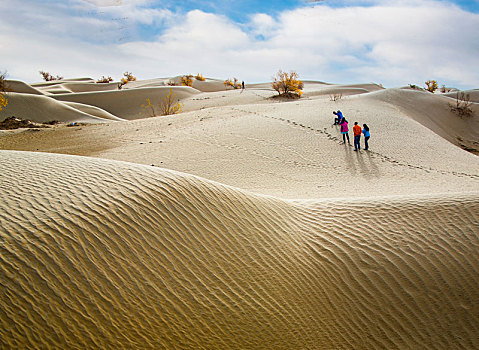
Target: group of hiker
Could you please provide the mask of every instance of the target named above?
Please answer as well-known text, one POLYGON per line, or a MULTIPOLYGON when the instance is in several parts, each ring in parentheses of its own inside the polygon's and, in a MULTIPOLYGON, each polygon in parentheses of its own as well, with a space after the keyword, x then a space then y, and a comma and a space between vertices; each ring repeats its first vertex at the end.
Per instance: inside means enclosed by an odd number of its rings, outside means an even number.
MULTIPOLYGON (((369 128, 367 124, 363 124, 363 129, 356 121, 353 127, 354 141, 354 145, 355 151, 360 151, 360 143, 361 135, 364 134, 364 141, 365 145, 364 149, 368 151, 369 147, 368 142, 370 137, 370 133, 369 128)), ((340 110, 337 111, 332 111, 335 116, 334 121, 334 125, 340 125, 340 131, 342 135, 344 144, 347 141, 350 145, 349 133, 348 122, 340 110)))

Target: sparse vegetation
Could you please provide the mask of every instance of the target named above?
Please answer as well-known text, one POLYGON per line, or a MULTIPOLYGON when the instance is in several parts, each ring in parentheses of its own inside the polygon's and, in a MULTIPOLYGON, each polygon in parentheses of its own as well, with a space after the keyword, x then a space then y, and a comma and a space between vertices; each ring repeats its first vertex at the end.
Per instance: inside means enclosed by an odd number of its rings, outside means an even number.
POLYGON ((329 95, 331 101, 336 101, 342 99, 342 93, 334 93, 336 94, 329 95))
POLYGON ((0 73, 0 92, 6 92, 8 88, 6 81, 7 72, 6 71, 2 73, 0 73))
POLYGON ((224 82, 224 84, 226 88, 227 90, 229 86, 230 87, 234 89, 239 89, 241 88, 241 84, 239 83, 237 78, 233 78, 233 80, 229 79, 226 79, 224 82))
POLYGON ((445 85, 442 85, 440 89, 440 92, 443 93, 447 93, 451 91, 451 89, 446 87, 445 85))
POLYGON ((43 71, 39 71, 39 72, 42 76, 42 78, 46 81, 52 81, 59 80, 63 79, 63 77, 58 75, 55 77, 48 72, 43 71))
POLYGON ((6 107, 8 103, 8 101, 6 97, 1 93, 0 94, 0 111, 5 108, 6 108, 6 107))
POLYGON ((294 98, 299 98, 302 94, 302 90, 304 86, 303 82, 300 80, 298 74, 294 71, 289 72, 291 73, 284 72, 280 69, 276 75, 277 76, 273 76, 274 81, 272 82, 272 86, 274 90, 276 90, 281 97, 294 98))
POLYGON ((162 115, 169 115, 176 114, 180 112, 181 112, 183 105, 176 99, 176 95, 170 87, 170 92, 163 100, 160 104, 160 110, 162 113, 162 115))
POLYGON ((414 84, 409 84, 409 87, 412 88, 410 89, 421 90, 421 88, 414 84))
POLYGON ((451 111, 458 115, 460 117, 470 117, 474 114, 471 108, 472 103, 470 100, 470 96, 469 94, 465 94, 465 92, 458 92, 457 91, 456 96, 455 104, 449 103, 449 104, 451 111))
POLYGON ((124 78, 121 79, 120 83, 118 83, 118 89, 122 89, 123 85, 125 85, 130 82, 132 81, 136 81, 136 77, 133 76, 131 72, 127 72, 123 73, 124 78))
POLYGON ((181 85, 183 86, 187 86, 192 87, 193 83, 193 75, 189 74, 191 75, 185 75, 181 77, 181 85))
POLYGON ((205 81, 206 79, 199 73, 197 73, 196 78, 195 76, 196 80, 201 81, 205 81))
POLYGON ((0 74, 0 111, 5 108, 7 107, 8 101, 4 94, 6 94, 5 93, 7 89, 7 85, 6 80, 7 72, 5 72, 0 74))
POLYGON ((95 82, 100 83, 108 83, 113 81, 113 79, 109 76, 107 77, 103 76, 95 82))
POLYGON ((151 101, 148 97, 146 100, 146 103, 141 105, 141 110, 139 114, 141 115, 143 111, 144 114, 149 114, 150 117, 152 117, 156 116, 156 113, 154 108, 152 104, 151 105, 151 101))
POLYGON ((168 80, 166 83, 166 85, 171 86, 176 86, 176 85, 175 81, 171 80, 168 80))
MULTIPOLYGON (((161 115, 170 115, 179 113, 182 109, 183 105, 177 100, 176 95, 171 88, 169 94, 159 103, 158 107, 161 115)), ((141 109, 140 114, 144 113, 151 117, 157 116, 157 113, 150 99, 146 99, 146 103, 141 105, 141 109)))
POLYGON ((432 93, 434 93, 438 88, 438 83, 434 80, 429 80, 425 82, 426 88, 426 90, 432 93))

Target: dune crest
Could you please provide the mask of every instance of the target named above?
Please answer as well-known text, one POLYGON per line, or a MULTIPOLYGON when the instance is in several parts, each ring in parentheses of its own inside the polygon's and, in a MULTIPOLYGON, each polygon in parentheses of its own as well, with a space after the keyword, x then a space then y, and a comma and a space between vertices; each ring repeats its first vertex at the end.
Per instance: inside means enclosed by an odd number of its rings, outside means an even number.
POLYGON ((479 257, 479 193, 447 195, 390 197, 359 200, 313 201, 286 201, 254 194, 189 175, 142 165, 99 159, 39 153, 0 151, 0 229, 1 347, 54 348, 83 349, 87 348, 306 349, 478 348, 479 257))

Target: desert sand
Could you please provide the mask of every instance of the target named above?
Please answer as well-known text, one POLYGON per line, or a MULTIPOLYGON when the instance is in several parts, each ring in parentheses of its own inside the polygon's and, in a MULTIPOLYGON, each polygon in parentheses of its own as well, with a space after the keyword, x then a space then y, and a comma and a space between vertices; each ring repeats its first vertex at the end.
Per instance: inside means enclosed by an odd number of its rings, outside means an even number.
MULTIPOLYGON (((0 282, 2 287, 0 315, 1 348, 274 349, 473 349, 479 347, 479 160, 479 106, 473 102, 474 117, 460 118, 448 108, 455 96, 402 88, 385 89, 373 83, 344 85, 307 81, 300 100, 271 99, 275 94, 269 84, 249 84, 245 90, 225 90, 220 80, 195 81, 193 87, 167 86, 180 77, 131 82, 119 91, 114 84, 98 84, 87 78, 32 84, 12 83, 8 107, 0 113, 0 120, 13 115, 38 122, 54 120, 79 123, 72 127, 61 125, 39 130, 0 131, 0 282), (370 151, 355 152, 349 144, 343 144, 331 111, 340 109, 353 127, 354 120, 371 127, 370 151), (139 107, 149 98, 156 105, 172 88, 184 107, 179 115, 151 117, 139 107), (330 97, 336 93, 343 96, 335 102, 330 97)), ((471 100, 476 99, 477 90, 470 90, 471 100)))

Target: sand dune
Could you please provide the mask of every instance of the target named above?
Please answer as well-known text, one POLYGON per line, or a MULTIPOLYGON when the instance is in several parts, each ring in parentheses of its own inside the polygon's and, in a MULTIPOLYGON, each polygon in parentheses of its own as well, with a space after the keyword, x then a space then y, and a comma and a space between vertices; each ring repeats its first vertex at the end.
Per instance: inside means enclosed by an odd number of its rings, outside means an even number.
POLYGON ((41 88, 42 87, 46 87, 55 85, 62 84, 65 82, 82 83, 95 83, 95 80, 91 78, 87 77, 81 77, 79 78, 68 78, 56 80, 38 82, 30 84, 32 86, 41 88))
POLYGON ((389 89, 368 95, 367 98, 385 101, 397 107, 411 118, 425 126, 455 145, 471 150, 479 154, 479 105, 473 104, 471 107, 474 112, 474 116, 462 118, 451 112, 449 104, 453 102, 450 98, 423 91, 399 89, 389 89))
POLYGON ((80 111, 96 117, 108 120, 123 121, 125 120, 120 118, 119 118, 112 114, 107 112, 104 110, 100 108, 94 106, 73 102, 63 102, 63 104, 67 105, 80 111))
POLYGON ((479 270, 478 251, 479 194, 391 197, 354 200, 301 201, 291 202, 253 194, 188 175, 157 168, 99 159, 36 153, 0 151, 0 223, 1 339, 1 348, 64 348, 273 349, 471 349, 479 347, 479 304, 479 270))
POLYGON ((101 91, 65 94, 60 94, 52 96, 55 100, 74 102, 85 104, 98 107, 120 118, 131 120, 134 119, 144 118, 149 115, 143 112, 140 116, 141 109, 141 105, 146 103, 146 99, 149 98, 152 104, 156 106, 161 102, 170 91, 171 88, 179 100, 189 97, 198 93, 198 91, 189 87, 164 87, 126 89, 111 91, 101 91))
MULTIPOLYGON (((378 91, 345 97, 335 102, 323 96, 312 96, 290 101, 271 99, 276 93, 266 87, 205 93, 189 88, 176 87, 193 93, 180 101, 184 104, 183 113, 168 117, 149 118, 121 123, 106 123, 81 128, 61 128, 55 131, 45 130, 34 133, 18 133, 0 138, 0 149, 6 149, 65 153, 128 161, 149 165, 153 164, 202 177, 257 193, 292 199, 303 198, 342 198, 399 195, 436 194, 473 191, 479 188, 479 158, 450 143, 447 138, 456 144, 470 140, 471 147, 479 148, 475 143, 478 128, 466 126, 478 119, 462 120, 450 112, 448 105, 450 98, 412 90, 382 89, 376 85, 362 87, 378 91), (332 126, 333 110, 342 110, 352 126, 355 121, 369 124, 372 134, 370 151, 356 154, 350 145, 343 145, 338 126, 332 126), (442 120, 452 124, 442 131, 435 125, 442 120)), ((117 116, 124 108, 130 118, 138 118, 139 106, 152 93, 169 91, 168 87, 155 87, 107 92, 67 94, 64 98, 81 98, 84 104, 103 106, 111 114, 117 116)), ((316 85, 318 90, 331 85, 307 83, 309 89, 316 85)))
MULTIPOLYGON (((479 103, 479 89, 471 89, 473 90, 468 90, 462 91, 467 95, 469 95, 471 103, 472 102, 479 103)), ((456 99, 457 93, 461 94, 461 91, 454 91, 456 92, 452 92, 443 94, 445 96, 452 97, 450 98, 456 99)))
MULTIPOLYGON (((101 112, 97 108, 94 112, 92 108, 81 108, 77 105, 73 107, 44 95, 38 95, 19 93, 9 92, 7 96, 8 100, 8 107, 0 111, 0 120, 12 116, 19 118, 26 119, 41 123, 56 120, 62 122, 76 122, 99 123, 104 122, 107 117, 106 113, 100 118, 101 112), (91 115, 87 112, 93 112, 91 115)), ((120 120, 120 119, 110 115, 109 119, 113 119, 120 120)))
POLYGON ((171 87, 184 105, 182 114, 149 118, 139 112, 147 97, 156 106, 170 90, 169 77, 131 82, 118 91, 115 84, 97 84, 89 77, 28 85, 18 82, 13 85, 24 93, 8 92, 8 107, 0 112, 0 118, 14 116, 39 122, 52 120, 89 122, 79 127, 57 127, 31 132, 8 132, 0 134, 0 348, 129 349, 479 349, 479 158, 468 151, 479 150, 478 104, 473 105, 476 117, 460 119, 450 111, 451 97, 408 89, 385 89, 375 84, 338 85, 307 81, 301 100, 274 99, 270 84, 248 84, 246 90, 226 90, 221 80, 194 81, 194 87, 171 87), (351 146, 343 143, 331 111, 341 109, 352 126, 353 122, 367 123, 371 129, 370 151, 354 152, 351 146), (341 93, 343 98, 332 102, 327 95, 341 93), (42 152, 96 156, 90 158, 42 152))
POLYGON ((72 92, 82 92, 101 91, 105 91, 118 90, 118 83, 110 82, 112 83, 85 83, 73 82, 71 83, 62 83, 61 86, 67 89, 72 92))
POLYGON ((43 95, 44 93, 38 89, 35 88, 21 81, 13 80, 6 80, 7 88, 8 86, 8 91, 20 93, 26 93, 30 94, 43 95))

